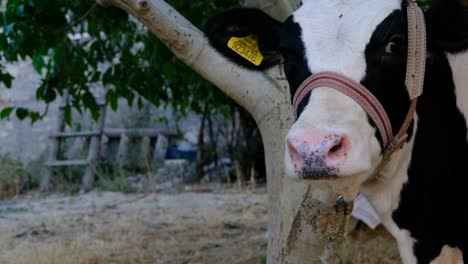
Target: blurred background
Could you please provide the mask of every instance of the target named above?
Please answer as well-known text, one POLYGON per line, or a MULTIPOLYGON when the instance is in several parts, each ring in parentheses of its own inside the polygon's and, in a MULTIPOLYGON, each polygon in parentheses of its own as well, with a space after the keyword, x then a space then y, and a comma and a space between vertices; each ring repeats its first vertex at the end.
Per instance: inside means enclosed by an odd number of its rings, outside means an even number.
MULTIPOLYGON (((118 9, 104 9, 91 1, 3 1, 3 15, 5 23, 1 40, 1 76, 0 112, 2 130, 0 136, 2 163, 23 170, 24 175, 17 179, 18 175, 2 175, 4 193, 17 193, 40 187, 44 190, 57 190, 71 192, 86 191, 93 187, 108 188, 102 183, 118 182, 127 188, 156 188, 145 183, 149 180, 160 186, 175 186, 179 183, 227 183, 251 181, 266 182, 261 137, 253 119, 235 103, 174 57, 169 50, 140 24, 118 9), (94 162, 96 176, 93 182, 82 182, 87 167, 78 161, 89 160, 94 162), (99 143, 91 144, 92 139, 99 136, 99 143)), ((169 1, 201 29, 209 16, 227 8, 240 5, 238 1, 169 1)))

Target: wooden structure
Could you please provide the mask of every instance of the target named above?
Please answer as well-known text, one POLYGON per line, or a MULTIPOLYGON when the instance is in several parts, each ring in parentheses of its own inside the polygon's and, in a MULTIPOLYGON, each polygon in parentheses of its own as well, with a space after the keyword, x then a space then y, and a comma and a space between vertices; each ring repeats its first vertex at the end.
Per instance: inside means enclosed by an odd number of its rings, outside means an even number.
POLYGON ((105 157, 110 160, 115 160, 120 162, 124 159, 128 150, 129 138, 141 138, 140 144, 140 148, 143 157, 147 157, 150 158, 149 163, 156 167, 162 164, 168 144, 169 138, 176 135, 164 133, 157 129, 147 128, 121 129, 123 128, 104 128, 103 134, 107 139, 105 154, 105 157))
POLYGON ((80 166, 86 166, 85 172, 82 178, 81 187, 81 191, 86 191, 91 189, 93 185, 95 172, 95 167, 99 158, 100 149, 106 114, 106 103, 99 103, 100 111, 98 120, 94 131, 72 132, 65 132, 65 122, 64 117, 65 109, 68 105, 69 96, 67 90, 63 97, 63 101, 59 108, 59 113, 57 119, 56 131, 50 135, 51 144, 48 161, 46 164, 46 169, 41 181, 40 189, 43 191, 49 191, 51 179, 53 175, 53 168, 57 167, 80 166), (87 159, 83 160, 61 160, 59 156, 63 140, 67 138, 76 138, 78 137, 91 137, 88 155, 87 159))
POLYGON ((53 174, 53 168, 59 167, 80 166, 85 166, 85 170, 81 180, 81 184, 80 191, 85 192, 90 190, 93 186, 95 178, 96 166, 101 156, 101 148, 105 136, 107 138, 104 156, 109 160, 114 160, 120 163, 125 159, 128 149, 129 138, 141 138, 140 149, 144 158, 148 158, 147 162, 154 168, 158 167, 163 164, 169 139, 167 138, 177 136, 174 134, 163 134, 159 129, 143 128, 128 129, 114 128, 105 128, 106 111, 106 107, 105 103, 100 103, 100 112, 98 121, 93 131, 65 132, 64 110, 68 103, 68 95, 65 93, 63 102, 60 107, 55 131, 49 135, 51 142, 48 161, 46 164, 46 169, 41 181, 41 191, 49 191, 53 174), (88 138, 91 137, 87 159, 60 159, 61 148, 64 139, 71 138, 88 138))

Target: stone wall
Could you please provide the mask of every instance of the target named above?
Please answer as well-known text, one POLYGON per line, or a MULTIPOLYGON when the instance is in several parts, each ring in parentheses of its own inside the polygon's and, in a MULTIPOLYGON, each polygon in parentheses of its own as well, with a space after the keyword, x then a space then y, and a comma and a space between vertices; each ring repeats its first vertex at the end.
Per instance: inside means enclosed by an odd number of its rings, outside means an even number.
MULTIPOLYGON (((198 116, 190 113, 187 117, 181 118, 177 117, 170 109, 159 109, 147 104, 141 109, 131 107, 124 101, 120 101, 118 110, 114 112, 108 107, 105 127, 114 128, 157 128, 170 134, 180 133, 182 139, 180 143, 192 147, 196 146, 200 120, 198 116), (161 123, 161 119, 166 120, 161 123)), ((50 144, 48 136, 55 128, 60 98, 49 106, 47 114, 44 119, 32 124, 28 121, 19 121, 14 114, 7 120, 0 120, 0 154, 9 154, 27 163, 47 153, 47 149, 50 144)), ((7 89, 0 83, 0 109, 9 106, 17 106, 24 107, 41 112, 45 112, 46 104, 35 101, 35 92, 40 83, 40 76, 34 71, 29 62, 25 61, 12 65, 7 65, 7 69, 15 78, 12 89, 7 89)), ((79 115, 73 112, 73 125, 67 130, 88 130, 92 129, 94 122, 89 115, 79 115)), ((104 89, 95 86, 94 93, 97 97, 102 97, 104 89)))
MULTIPOLYGON (((9 120, 0 120, 0 154, 9 154, 25 162, 36 159, 44 152, 48 145, 48 139, 47 134, 54 126, 56 117, 54 109, 57 109, 57 102, 50 106, 49 114, 42 120, 33 125, 28 121, 20 121, 13 115, 9 120)), ((15 77, 13 84, 13 89, 7 89, 0 83, 0 109, 9 106, 17 106, 26 107, 41 112, 45 112, 45 104, 36 102, 35 97, 35 87, 38 87, 40 83, 40 78, 30 66, 29 62, 21 62, 14 65, 7 65, 6 70, 15 77)))

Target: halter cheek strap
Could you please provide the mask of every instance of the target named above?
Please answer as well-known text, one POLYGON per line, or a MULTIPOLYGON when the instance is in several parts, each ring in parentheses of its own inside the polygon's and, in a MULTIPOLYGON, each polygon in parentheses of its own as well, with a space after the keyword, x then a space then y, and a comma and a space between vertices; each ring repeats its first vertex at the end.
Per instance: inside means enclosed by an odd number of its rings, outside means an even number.
POLYGON ((407 70, 405 83, 411 100, 418 98, 423 92, 426 66, 427 48, 426 26, 423 12, 415 3, 409 0, 407 9, 408 31, 408 47, 407 70))
POLYGON ((405 82, 411 102, 408 112, 402 125, 397 134, 394 135, 390 121, 383 107, 376 97, 367 89, 361 84, 344 75, 334 72, 321 72, 311 76, 304 81, 299 88, 294 96, 293 103, 294 110, 296 117, 299 104, 305 99, 307 95, 317 88, 323 87, 332 88, 348 96, 358 103, 366 112, 374 122, 383 140, 384 152, 384 157, 376 173, 380 173, 390 159, 391 155, 403 145, 407 138, 407 131, 413 119, 416 110, 417 98, 422 94, 425 74, 426 52, 426 29, 423 12, 414 2, 408 1, 407 13, 408 21, 408 53, 406 78, 405 82))

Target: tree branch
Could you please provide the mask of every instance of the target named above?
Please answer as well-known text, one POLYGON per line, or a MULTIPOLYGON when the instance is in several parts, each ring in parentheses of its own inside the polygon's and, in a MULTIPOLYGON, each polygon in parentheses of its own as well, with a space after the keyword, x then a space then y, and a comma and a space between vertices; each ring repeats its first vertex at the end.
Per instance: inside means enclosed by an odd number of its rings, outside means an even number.
POLYGON ((181 60, 232 98, 253 115, 257 121, 270 112, 273 106, 284 101, 288 94, 288 89, 279 86, 267 75, 250 71, 239 67, 229 61, 213 49, 209 44, 203 33, 163 0, 96 0, 101 6, 114 6, 124 10, 137 18, 155 34, 181 60))

